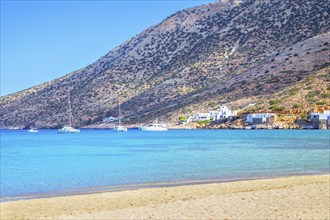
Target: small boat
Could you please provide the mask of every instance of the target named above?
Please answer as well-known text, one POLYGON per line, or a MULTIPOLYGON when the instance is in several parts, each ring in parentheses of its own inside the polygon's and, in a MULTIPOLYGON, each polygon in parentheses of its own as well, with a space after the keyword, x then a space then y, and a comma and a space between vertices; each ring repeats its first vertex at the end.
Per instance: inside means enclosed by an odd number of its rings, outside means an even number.
POLYGON ((33 133, 37 133, 38 132, 37 128, 32 128, 27 131, 28 132, 33 133))
POLYGON ((116 132, 127 132, 128 129, 126 127, 118 125, 119 126, 116 126, 112 129, 116 132))
POLYGON ((246 126, 242 128, 246 130, 251 130, 252 128, 252 126, 246 126))
POLYGON ((63 134, 76 133, 80 133, 80 130, 78 129, 73 128, 72 125, 72 117, 71 108, 70 95, 70 91, 68 91, 68 108, 69 114, 68 112, 69 116, 69 125, 62 126, 64 127, 60 129, 58 129, 58 133, 63 134))
POLYGON ((150 124, 147 126, 142 126, 141 125, 140 130, 145 131, 166 131, 168 130, 166 126, 166 124, 162 123, 158 123, 158 122, 157 118, 155 122, 150 124))
POLYGON ((64 126, 63 128, 59 129, 58 128, 58 133, 64 133, 62 134, 69 133, 80 133, 80 130, 78 129, 76 129, 71 126, 64 126))
POLYGON ((113 127, 113 131, 118 132, 127 132, 128 129, 125 127, 121 125, 121 108, 119 103, 119 121, 118 125, 117 125, 113 127))

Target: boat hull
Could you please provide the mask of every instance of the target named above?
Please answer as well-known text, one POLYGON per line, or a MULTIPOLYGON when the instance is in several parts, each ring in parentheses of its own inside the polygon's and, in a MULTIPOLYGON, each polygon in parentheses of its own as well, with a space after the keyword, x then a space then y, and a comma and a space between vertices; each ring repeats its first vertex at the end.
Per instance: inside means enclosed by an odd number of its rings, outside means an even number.
POLYGON ((117 126, 119 127, 114 127, 113 130, 115 132, 127 132, 127 128, 122 126, 117 126))
POLYGON ((161 128, 147 127, 143 127, 139 129, 142 131, 168 131, 168 129, 166 128, 161 128))
POLYGON ((58 130, 58 133, 61 134, 65 134, 76 133, 80 133, 80 131, 81 130, 70 127, 63 127, 63 128, 58 130))

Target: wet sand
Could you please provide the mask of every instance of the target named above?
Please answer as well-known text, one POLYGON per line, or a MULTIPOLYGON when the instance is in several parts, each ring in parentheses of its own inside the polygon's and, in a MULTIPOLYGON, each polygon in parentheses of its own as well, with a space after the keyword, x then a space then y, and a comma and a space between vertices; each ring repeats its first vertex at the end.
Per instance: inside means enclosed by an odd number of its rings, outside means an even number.
POLYGON ((117 192, 103 192, 84 195, 67 196, 37 199, 1 202, 1 219, 126 219, 330 219, 330 175, 317 175, 313 176, 297 176, 271 179, 242 181, 222 183, 215 183, 183 186, 129 190, 117 192))

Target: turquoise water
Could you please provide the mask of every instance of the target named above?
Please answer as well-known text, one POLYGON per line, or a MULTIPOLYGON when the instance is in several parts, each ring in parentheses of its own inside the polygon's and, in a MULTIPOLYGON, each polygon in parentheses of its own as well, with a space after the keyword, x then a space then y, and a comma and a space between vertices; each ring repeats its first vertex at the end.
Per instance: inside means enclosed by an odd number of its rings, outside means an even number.
POLYGON ((220 181, 305 174, 329 173, 330 148, 329 144, 330 132, 325 130, 171 130, 167 132, 145 132, 137 130, 130 130, 126 133, 116 133, 111 130, 82 130, 80 134, 57 134, 55 130, 41 130, 37 133, 29 133, 25 131, 13 131, 1 130, 1 199, 8 198, 61 193, 80 192, 88 189, 101 189, 106 186, 109 188, 129 184, 139 184, 160 182, 210 181, 215 180, 220 181))

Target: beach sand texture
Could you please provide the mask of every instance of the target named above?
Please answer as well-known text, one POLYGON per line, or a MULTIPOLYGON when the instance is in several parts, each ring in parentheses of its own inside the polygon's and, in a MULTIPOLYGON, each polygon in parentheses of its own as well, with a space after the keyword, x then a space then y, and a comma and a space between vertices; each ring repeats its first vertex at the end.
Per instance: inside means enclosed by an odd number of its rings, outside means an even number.
POLYGON ((115 192, 106 192, 83 195, 68 196, 38 199, 1 202, 1 219, 126 219, 249 219, 330 219, 330 175, 316 175, 314 176, 298 176, 272 179, 254 180, 220 183, 179 186, 175 187, 153 188, 115 192))

